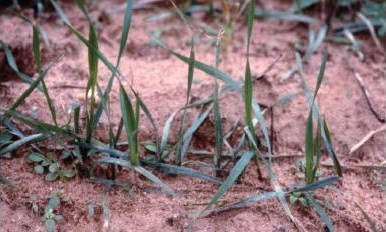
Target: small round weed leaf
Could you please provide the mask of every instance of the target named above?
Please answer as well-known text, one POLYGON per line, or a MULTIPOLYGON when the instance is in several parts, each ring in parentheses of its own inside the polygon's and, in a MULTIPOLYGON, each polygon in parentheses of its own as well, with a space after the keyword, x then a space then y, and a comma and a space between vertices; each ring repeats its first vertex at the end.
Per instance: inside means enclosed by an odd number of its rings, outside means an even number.
POLYGON ((47 231, 50 232, 54 232, 55 230, 55 220, 53 219, 47 219, 45 222, 47 231))
POLYGON ((43 161, 45 157, 41 154, 36 152, 31 153, 28 157, 28 160, 32 162, 39 162, 43 161))
POLYGON ((58 174, 56 173, 52 173, 50 172, 46 175, 45 180, 48 181, 53 181, 57 179, 58 178, 58 174))
POLYGON ((56 173, 57 172, 59 168, 59 164, 57 163, 52 163, 49 167, 49 171, 52 173, 56 173))
POLYGON ((308 202, 305 198, 301 197, 300 196, 299 200, 302 205, 306 207, 310 206, 309 205, 308 202))
POLYGON ((51 160, 45 157, 44 158, 44 159, 42 163, 40 164, 43 166, 48 166, 53 162, 51 160))
POLYGON ((289 199, 291 204, 294 204, 297 200, 298 198, 296 196, 292 195, 290 195, 289 199))
POLYGON ((40 165, 36 165, 34 168, 35 173, 39 174, 43 174, 44 172, 44 167, 40 165))
POLYGON ((60 173, 59 174, 60 176, 68 178, 74 177, 76 173, 72 170, 59 170, 60 173))
POLYGON ((51 208, 53 209, 54 208, 60 204, 60 200, 58 196, 54 196, 50 198, 48 204, 50 207, 51 208))
POLYGON ((60 158, 61 159, 66 159, 70 157, 72 152, 73 151, 68 150, 64 150, 61 155, 60 158))

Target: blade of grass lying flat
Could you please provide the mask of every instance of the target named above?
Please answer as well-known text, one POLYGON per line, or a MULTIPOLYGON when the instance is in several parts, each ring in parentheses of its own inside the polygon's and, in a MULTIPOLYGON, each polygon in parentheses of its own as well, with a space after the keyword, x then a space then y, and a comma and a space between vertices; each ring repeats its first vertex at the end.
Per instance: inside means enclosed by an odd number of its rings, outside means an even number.
POLYGON ((171 189, 155 176, 151 173, 142 167, 140 166, 136 166, 132 165, 128 162, 124 160, 114 158, 110 157, 106 157, 99 159, 98 162, 103 163, 105 163, 116 164, 126 168, 134 170, 138 172, 150 180, 154 183, 158 185, 167 193, 172 196, 175 196, 175 194, 171 189))
MULTIPOLYGON (((16 136, 20 138, 21 139, 26 137, 10 120, 5 117, 3 116, 5 115, 0 115, 0 120, 1 124, 3 124, 7 129, 7 131, 16 136)), ((41 151, 36 145, 32 144, 31 143, 31 147, 36 151, 41 152, 41 151)))
POLYGON ((133 109, 132 105, 124 88, 121 84, 120 86, 120 102, 122 117, 124 125, 128 139, 128 143, 130 146, 130 150, 131 154, 130 159, 131 164, 135 166, 139 164, 138 151, 139 147, 138 146, 138 138, 137 134, 138 130, 137 119, 133 109))
POLYGON ((240 159, 236 164, 234 168, 231 171, 229 175, 219 188, 215 194, 210 201, 201 212, 202 213, 207 210, 214 204, 218 201, 220 197, 222 197, 229 188, 232 187, 237 179, 246 167, 248 164, 250 160, 254 155, 254 153, 248 151, 243 154, 240 159))
POLYGON ((315 19, 301 14, 296 14, 288 12, 276 11, 270 11, 258 8, 256 8, 255 13, 255 15, 256 17, 266 19, 266 18, 277 19, 292 21, 310 24, 316 24, 319 22, 315 19))
POLYGON ((330 219, 323 208, 322 207, 314 198, 310 193, 306 192, 305 195, 305 196, 307 200, 314 208, 319 215, 330 232, 334 232, 335 230, 333 225, 330 219))
POLYGON ((360 210, 365 219, 369 224, 372 232, 378 232, 378 230, 375 223, 374 222, 367 213, 363 210, 361 206, 354 201, 353 201, 355 206, 360 210))
POLYGON ((264 201, 272 199, 278 197, 280 193, 276 192, 266 192, 258 195, 255 195, 232 204, 217 208, 216 208, 205 213, 201 216, 212 216, 217 215, 221 213, 236 209, 245 207, 249 205, 250 204, 255 203, 260 201, 264 201))
MULTIPOLYGON (((35 82, 34 81, 32 78, 25 74, 19 71, 19 70, 16 63, 11 51, 10 50, 7 45, 0 41, 0 46, 4 51, 6 58, 7 61, 9 65, 22 80, 27 83, 31 85, 35 82)), ((39 91, 43 92, 42 86, 38 85, 37 88, 39 91)))
POLYGON ((44 135, 40 133, 38 134, 36 134, 23 137, 18 140, 11 143, 11 144, 0 150, 0 157, 5 154, 14 150, 25 144, 30 143, 35 143, 46 139, 47 137, 44 135))
POLYGON ((59 127, 32 119, 31 118, 17 112, 11 110, 1 109, 0 107, 0 111, 3 111, 6 115, 10 115, 11 116, 17 120, 20 121, 29 126, 35 130, 41 133, 44 133, 51 136, 59 135, 64 136, 71 139, 80 139, 80 137, 74 134, 69 131, 59 127))
POLYGON ((171 189, 155 176, 152 173, 140 166, 135 166, 134 169, 141 174, 146 177, 153 182, 161 187, 165 192, 171 196, 176 196, 176 194, 171 189))
POLYGON ((123 152, 119 150, 102 145, 87 143, 82 142, 74 141, 74 144, 80 147, 87 148, 87 149, 96 151, 100 153, 105 153, 117 158, 122 158, 126 162, 129 160, 130 156, 130 154, 126 152, 123 152))
POLYGON ((180 176, 187 176, 201 179, 205 180, 210 181, 217 184, 221 184, 222 182, 220 179, 202 172, 189 168, 181 166, 172 165, 168 164, 160 163, 147 162, 143 161, 145 165, 149 165, 155 167, 160 171, 165 173, 172 174, 180 176))
POLYGON ((309 184, 296 188, 289 190, 286 193, 287 195, 295 192, 307 192, 311 191, 331 185, 335 182, 339 180, 339 177, 335 176, 332 176, 318 181, 312 182, 314 183, 309 184))
POLYGON ((204 214, 204 216, 216 215, 220 213, 234 209, 245 207, 253 203, 259 202, 260 201, 269 200, 275 198, 279 198, 290 195, 294 192, 306 192, 325 187, 330 185, 340 179, 337 177, 332 177, 330 178, 326 178, 326 179, 315 182, 312 184, 303 186, 299 188, 283 192, 266 192, 259 194, 243 199, 240 201, 218 208, 211 210, 204 214))

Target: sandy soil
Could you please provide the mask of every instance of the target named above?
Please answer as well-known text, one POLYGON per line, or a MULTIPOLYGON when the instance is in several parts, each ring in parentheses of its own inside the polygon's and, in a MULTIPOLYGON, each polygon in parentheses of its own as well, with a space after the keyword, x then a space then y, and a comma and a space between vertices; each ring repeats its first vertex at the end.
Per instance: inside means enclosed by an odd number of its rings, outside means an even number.
MULTIPOLYGON (((313 195, 324 206, 337 231, 371 231, 370 226, 354 203, 359 204, 375 223, 378 231, 386 231, 386 173, 385 130, 374 135, 353 153, 349 152, 365 135, 384 126, 374 117, 354 76, 353 70, 361 75, 377 112, 384 116, 386 112, 386 58, 375 46, 368 34, 357 35, 363 42, 361 49, 365 57, 362 62, 353 51, 344 46, 325 42, 304 67, 304 76, 310 87, 315 85, 324 47, 328 47, 329 57, 324 81, 319 93, 318 102, 331 130, 332 138, 338 157, 344 168, 344 177, 338 184, 314 191, 313 195), (365 168, 361 166, 378 166, 379 168, 365 168)), ((118 179, 130 185, 124 187, 113 187, 108 191, 106 201, 111 213, 109 231, 263 231, 297 231, 277 200, 263 202, 209 217, 194 217, 190 212, 202 209, 217 190, 217 185, 192 178, 171 176, 154 171, 157 176, 179 194, 172 198, 159 191, 153 184, 132 172, 123 170, 118 173, 118 179)), ((276 102, 278 98, 290 93, 296 94, 291 100, 283 105, 274 107, 274 154, 283 157, 274 159, 273 166, 283 187, 289 187, 304 180, 296 177, 296 163, 304 152, 304 138, 305 124, 309 109, 302 91, 300 77, 295 75, 287 79, 281 77, 295 64, 294 42, 307 39, 307 26, 278 20, 259 20, 254 24, 250 61, 253 75, 259 75, 280 56, 274 67, 255 83, 254 92, 259 102, 270 105, 276 102)), ((45 231, 45 225, 41 219, 48 195, 62 191, 65 200, 55 212, 65 218, 58 223, 58 231, 104 231, 103 197, 104 187, 77 177, 66 181, 46 182, 43 176, 32 173, 33 166, 25 160, 32 149, 24 147, 13 154, 11 159, 1 159, 1 174, 18 185, 17 189, 1 185, 1 231, 45 231), (94 205, 94 216, 88 213, 89 204, 94 205), (39 208, 38 214, 31 209, 34 202, 39 208), (29 198, 34 195, 38 198, 33 202, 29 198)), ((156 21, 145 21, 146 17, 154 15, 157 10, 135 10, 127 47, 121 63, 121 71, 126 78, 124 82, 127 87, 131 85, 137 90, 152 113, 160 134, 168 116, 183 106, 186 98, 187 66, 164 49, 151 44, 151 36, 163 29, 161 37, 171 49, 189 56, 191 32, 178 18, 156 21)), ((88 72, 87 63, 87 50, 61 23, 54 12, 46 12, 44 17, 35 19, 46 31, 50 44, 42 48, 44 64, 48 64, 59 55, 64 55, 52 68, 45 79, 59 115, 59 122, 63 125, 68 119, 68 107, 75 102, 83 104, 88 72)), ((10 47, 21 71, 32 76, 35 72, 32 55, 32 30, 30 26, 12 15, 0 16, 0 40, 10 47)), ((118 52, 123 12, 108 16, 102 13, 104 9, 120 4, 125 1, 102 1, 90 12, 97 20, 101 51, 114 63, 118 52)), ((235 28, 235 34, 223 55, 219 68, 237 80, 242 79, 245 71, 246 31, 245 25, 241 22, 235 28)), ((254 194, 272 190, 268 180, 258 181, 254 165, 250 164, 244 176, 220 201, 218 206, 229 204, 254 194)), ((27 86, 20 81, 6 64, 4 55, 0 50, 1 86, 1 108, 8 108, 27 86)), ((221 112, 226 129, 230 127, 238 120, 243 120, 241 96, 235 93, 221 94, 221 112)), ((17 111, 51 123, 44 96, 35 91, 17 111)), ((313 209, 294 204, 291 208, 293 214, 307 231, 325 231, 324 225, 313 209)), ((215 62, 214 38, 198 32, 195 36, 196 42, 196 59, 212 66, 215 62)), ((214 150, 213 120, 209 118, 196 134, 192 146, 197 149, 214 150)), ((192 95, 197 99, 209 96, 214 89, 214 79, 196 69, 192 95)), ((87 32, 87 22, 74 4, 63 3, 63 7, 71 22, 81 31, 87 32)), ((113 122, 117 123, 120 117, 118 86, 114 86, 111 98, 111 109, 113 122)), ((154 140, 154 132, 143 114, 140 123, 140 139, 145 140, 154 140)), ((101 62, 99 75, 101 87, 106 86, 110 73, 101 62)), ((334 175, 334 170, 326 164, 321 167, 324 176, 334 175)), ((98 129, 98 138, 104 141, 106 125, 101 124, 98 129)), ((31 133, 30 129, 20 125, 26 134, 31 133)), ((170 142, 174 142, 177 131, 173 130, 173 135, 170 142)), ((23 10, 25 14, 33 15, 31 10, 23 10)), ((194 16, 197 22, 202 20, 202 16, 194 16)), ((266 118, 268 125, 272 123, 268 114, 266 118)), ((193 117, 195 112, 191 111, 188 116, 193 117)), ((322 163, 329 163, 325 156, 322 163)), ((237 130, 242 131, 242 125, 237 130)))

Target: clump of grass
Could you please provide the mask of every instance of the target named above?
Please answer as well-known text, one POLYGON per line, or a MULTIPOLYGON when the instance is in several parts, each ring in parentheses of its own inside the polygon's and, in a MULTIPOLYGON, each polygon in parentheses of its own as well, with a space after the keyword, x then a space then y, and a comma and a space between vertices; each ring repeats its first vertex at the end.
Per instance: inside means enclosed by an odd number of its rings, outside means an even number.
MULTIPOLYGON (((149 168, 155 168, 165 173, 195 177, 219 184, 219 188, 205 207, 201 210, 201 214, 214 214, 264 200, 278 199, 288 216, 299 229, 303 227, 292 214, 287 202, 289 196, 302 196, 317 212, 330 231, 334 230, 332 223, 321 206, 312 195, 312 191, 328 186, 339 180, 342 174, 339 163, 332 146, 332 141, 326 121, 321 117, 315 101, 325 70, 326 56, 324 56, 320 70, 316 87, 313 96, 303 79, 304 91, 311 107, 306 123, 305 150, 305 169, 306 183, 294 189, 285 189, 280 185, 272 164, 272 150, 267 127, 258 100, 253 97, 253 79, 251 73, 249 55, 254 18, 256 14, 255 1, 249 1, 247 11, 247 53, 244 80, 240 83, 219 69, 220 43, 219 38, 216 48, 216 62, 214 68, 195 59, 193 41, 189 57, 170 51, 175 56, 188 65, 186 103, 176 112, 172 113, 165 123, 162 135, 159 140, 153 117, 138 93, 135 89, 126 87, 121 80, 122 75, 119 71, 120 60, 126 44, 130 27, 134 1, 127 0, 118 57, 114 66, 99 49, 97 32, 85 6, 81 0, 75 1, 88 22, 89 30, 88 38, 74 28, 58 4, 51 0, 54 7, 67 28, 88 48, 88 58, 89 76, 85 92, 86 106, 86 119, 85 128, 80 127, 80 106, 73 107, 74 126, 61 127, 56 121, 56 112, 44 82, 44 78, 52 64, 44 70, 40 58, 40 53, 38 31, 33 24, 33 43, 35 63, 38 68, 39 77, 34 80, 24 74, 20 73, 7 52, 8 61, 21 78, 31 84, 9 109, 2 109, 2 124, 6 124, 11 132, 17 131, 9 125, 9 118, 13 118, 35 129, 39 133, 31 136, 18 135, 19 141, 13 143, 6 139, 7 144, 1 147, 0 155, 5 154, 24 144, 49 139, 60 140, 65 146, 74 145, 75 149, 71 152, 82 165, 96 153, 103 154, 103 157, 97 157, 97 163, 109 165, 111 173, 115 173, 116 165, 136 172, 144 176, 159 186, 168 194, 174 196, 174 191, 152 173, 149 168), (238 152, 229 152, 234 160, 234 165, 225 180, 207 173, 189 168, 184 165, 186 160, 185 154, 189 152, 189 145, 195 131, 199 128, 210 113, 213 113, 215 122, 215 153, 210 153, 214 165, 205 164, 217 171, 222 169, 223 145, 228 144, 229 149, 238 152), (251 162, 255 161, 256 170, 261 179, 260 166, 267 169, 268 177, 274 191, 254 195, 232 204, 215 209, 210 209, 237 181, 251 162), (222 128, 220 110, 221 95, 228 91, 235 91, 243 97, 244 113, 244 131, 236 148, 232 148, 227 141, 222 128), (42 122, 16 112, 17 107, 36 89, 44 93, 50 110, 53 122, 49 123, 42 122), (194 69, 198 69, 214 77, 214 93, 209 97, 190 104, 190 98, 194 69), (141 142, 138 137, 141 109, 154 128, 156 138, 154 144, 147 144, 147 148, 156 154, 141 154, 141 142), (118 129, 113 131, 108 104, 114 81, 118 81, 121 116, 118 129), (315 179, 323 147, 333 159, 337 175, 318 180, 315 179), (108 145, 94 138, 94 133, 103 112, 109 116, 108 145), (112 71, 107 86, 103 91, 98 84, 98 69, 100 60, 112 71), (177 144, 167 144, 172 122, 179 111, 183 113, 179 129, 177 144), (186 122, 186 112, 193 106, 201 109, 189 127, 186 122), (117 148, 118 141, 123 131, 126 131, 128 150, 122 151, 117 148), (176 154, 173 165, 166 162, 172 151, 176 154), (261 130, 263 138, 257 136, 256 130, 261 130), (99 93, 101 100, 97 105, 96 97, 99 93), (317 130, 314 134, 314 121, 317 125, 317 130), (262 145, 266 148, 267 152, 262 152, 262 145), (224 82, 222 88, 217 82, 224 82), (241 153, 237 158, 235 153, 241 153)), ((309 41, 306 57, 313 53, 324 38, 326 32, 324 28, 317 34, 310 32, 309 41)), ((111 215, 107 205, 107 192, 110 186, 117 183, 114 174, 112 180, 101 180, 106 186, 104 201, 104 211, 111 215)), ((302 58, 297 54, 298 71, 302 73, 302 58)), ((34 160, 38 163, 44 161, 43 157, 35 155, 34 160)), ((158 43, 167 49, 166 44, 158 43)), ((110 221, 110 216, 106 216, 106 220, 110 221)))

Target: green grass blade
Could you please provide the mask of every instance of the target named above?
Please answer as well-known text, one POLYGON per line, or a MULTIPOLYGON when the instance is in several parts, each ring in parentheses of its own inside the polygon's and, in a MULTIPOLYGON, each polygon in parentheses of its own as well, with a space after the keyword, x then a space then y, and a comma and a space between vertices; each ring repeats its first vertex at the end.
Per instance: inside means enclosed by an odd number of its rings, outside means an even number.
MULTIPOLYGON (((214 120, 215 134, 215 138, 216 152, 213 158, 216 170, 220 170, 221 166, 222 150, 224 142, 224 138, 223 133, 221 116, 220 112, 219 93, 219 86, 217 81, 215 81, 215 86, 213 96, 213 108, 214 120)), ((217 38, 216 45, 215 66, 217 72, 218 70, 219 65, 220 61, 220 50, 221 52, 220 44, 221 40, 220 35, 217 38)), ((216 173, 217 175, 220 173, 216 173)))
MULTIPOLYGON (((7 61, 12 70, 14 70, 17 75, 25 82, 31 85, 35 82, 34 81, 32 78, 25 74, 19 71, 15 60, 12 54, 12 53, 6 44, 4 44, 1 40, 0 43, 1 46, 0 46, 4 51, 6 58, 7 61)), ((42 92, 43 92, 43 90, 41 86, 37 86, 37 89, 42 92)))
POLYGON ((182 146, 180 152, 180 161, 183 162, 184 158, 184 156, 187 150, 193 135, 202 124, 209 115, 210 111, 212 110, 212 106, 211 106, 203 112, 199 114, 197 118, 193 121, 191 125, 182 136, 182 142, 183 140, 182 146))
POLYGON ((165 184, 150 172, 142 167, 140 166, 135 166, 134 169, 141 174, 153 182, 161 187, 165 192, 171 196, 176 196, 176 194, 165 184))
POLYGON ((189 103, 190 96, 191 92, 191 88, 193 80, 194 70, 195 57, 194 48, 194 43, 192 38, 190 54, 188 65, 188 74, 187 93, 185 106, 183 110, 183 113, 179 128, 179 139, 176 148, 176 162, 180 165, 183 159, 184 154, 186 149, 187 149, 187 145, 183 143, 187 141, 183 139, 183 133, 185 126, 187 107, 186 107, 189 103))
POLYGON ((98 75, 98 57, 95 50, 98 50, 98 40, 97 33, 90 18, 86 8, 81 0, 75 0, 78 6, 87 19, 89 24, 89 34, 88 41, 91 45, 88 49, 88 56, 89 76, 86 89, 85 95, 86 103, 88 103, 89 98, 90 100, 89 107, 86 107, 87 111, 86 114, 86 141, 89 142, 91 141, 92 135, 95 128, 93 126, 97 124, 95 121, 95 104, 96 88, 98 80, 97 81, 98 75))
MULTIPOLYGON (((262 112, 259 105, 254 98, 253 100, 252 98, 252 108, 255 114, 257 120, 263 133, 266 143, 268 151, 268 156, 272 156, 272 151, 270 141, 270 139, 266 123, 265 122, 262 112)), ((268 159, 271 161, 271 158, 268 159)))
POLYGON ((165 184, 150 172, 144 168, 140 166, 135 166, 124 160, 110 157, 103 157, 98 160, 98 162, 102 163, 106 163, 119 165, 126 168, 131 169, 136 171, 150 180, 154 183, 158 185, 168 194, 172 196, 173 196, 177 195, 165 184))
POLYGON ((40 73, 36 80, 31 83, 30 84, 30 85, 21 95, 14 103, 10 108, 11 111, 15 110, 15 109, 23 103, 24 103, 25 99, 37 88, 39 88, 39 83, 41 83, 44 78, 49 70, 52 66, 59 58, 59 57, 52 62, 54 63, 49 64, 47 68, 40 73))
POLYGON ((363 210, 361 206, 354 201, 353 201, 355 206, 360 210, 365 219, 369 224, 372 232, 378 232, 376 225, 369 215, 363 210))
POLYGON ((323 147, 322 141, 320 125, 318 124, 314 141, 314 155, 316 155, 316 159, 314 163, 314 166, 312 174, 312 182, 314 182, 316 177, 320 161, 320 159, 322 155, 322 145, 323 147))
POLYGON ((330 185, 339 180, 339 177, 335 176, 333 176, 317 181, 316 181, 310 184, 304 185, 306 186, 299 187, 295 189, 290 190, 285 193, 289 194, 295 192, 305 192, 312 191, 316 189, 322 188, 330 185))
POLYGON ((320 88, 324 75, 326 67, 327 57, 328 55, 326 49, 323 53, 323 58, 321 66, 319 70, 317 81, 317 83, 314 92, 314 96, 313 101, 314 101, 320 88))
POLYGON ((249 151, 244 153, 231 171, 229 175, 219 188, 213 197, 203 210, 200 212, 202 213, 207 210, 214 204, 218 201, 220 197, 224 195, 227 190, 234 185, 235 182, 246 167, 248 164, 250 160, 254 155, 254 153, 249 151))
POLYGON ((87 40, 83 35, 69 24, 66 24, 66 25, 73 34, 83 43, 89 48, 87 49, 91 49, 95 54, 107 67, 113 74, 117 76, 121 76, 121 75, 117 68, 112 65, 104 55, 87 40))
MULTIPOLYGON (((38 73, 42 73, 42 66, 40 48, 40 42, 39 31, 37 27, 31 22, 31 23, 33 27, 33 42, 32 40, 33 48, 34 60, 38 73)), ((43 92, 46 98, 47 102, 51 115, 53 121, 56 126, 57 124, 55 107, 51 99, 46 85, 44 79, 42 81, 43 92)))
POLYGON ((188 83, 187 88, 186 105, 187 103, 188 105, 191 92, 191 88, 193 80, 194 74, 195 60, 194 43, 193 39, 192 37, 191 44, 191 48, 188 65, 188 83))
POLYGON ((0 109, 0 111, 2 111, 7 115, 9 115, 18 120, 29 126, 37 131, 41 133, 47 134, 51 136, 59 135, 72 139, 76 139, 74 138, 80 139, 80 137, 76 135, 65 129, 49 124, 35 120, 32 119, 17 112, 10 110, 0 109))
POLYGON ((71 24, 66 15, 59 5, 55 0, 50 0, 51 3, 55 10, 58 14, 63 22, 68 25, 72 25, 71 24))
POLYGON ((118 157, 123 159, 118 159, 122 161, 120 162, 129 163, 127 164, 131 167, 132 165, 126 160, 128 160, 130 156, 128 153, 112 148, 108 147, 104 144, 98 145, 100 144, 95 141, 94 140, 92 144, 76 141, 75 140, 74 144, 80 147, 85 148, 89 150, 93 150, 97 152, 104 153, 108 154, 114 157, 118 157))
POLYGON ((119 52, 117 62, 117 67, 119 66, 120 60, 121 57, 124 51, 124 49, 126 45, 127 40, 129 31, 131 24, 132 13, 134 2, 133 0, 127 0, 126 5, 126 7, 124 19, 122 30, 122 34, 121 36, 119 52))
POLYGON ((37 69, 37 70, 39 74, 42 70, 41 56, 40 49, 40 42, 39 33, 36 27, 34 25, 33 28, 33 50, 35 65, 37 69))
POLYGON ((125 160, 111 157, 103 157, 99 159, 98 160, 99 163, 104 163, 120 165, 121 166, 128 169, 134 170, 134 166, 130 164, 130 163, 125 160))
POLYGON ((330 232, 334 232, 335 230, 333 225, 330 219, 323 208, 322 207, 314 198, 310 193, 306 192, 305 195, 305 196, 307 200, 314 208, 319 215, 322 220, 330 232))
POLYGON ((75 1, 79 8, 87 19, 90 24, 92 20, 91 19, 89 16, 89 13, 88 15, 87 10, 83 2, 83 0, 75 0, 75 1))
POLYGON ((76 134, 80 134, 81 133, 80 126, 80 105, 75 105, 73 109, 74 113, 74 117, 73 115, 74 121, 74 130, 76 134))
POLYGON ((328 148, 327 149, 332 152, 331 153, 330 158, 331 156, 334 166, 335 170, 336 170, 338 175, 341 177, 343 176, 343 172, 341 166, 333 148, 332 149, 331 137, 328 126, 326 121, 324 119, 323 123, 322 133, 322 138, 324 134, 325 135, 325 139, 324 140, 328 142, 326 143, 325 141, 325 146, 330 147, 328 148))
MULTIPOLYGON (((194 64, 195 68, 196 68, 224 82, 233 89, 240 89, 240 84, 234 80, 227 74, 218 70, 215 68, 211 66, 205 64, 201 62, 196 60, 194 64)), ((186 63, 189 63, 189 58, 182 55, 178 53, 171 51, 170 50, 171 53, 182 61, 186 63)))
POLYGON ((308 116, 306 126, 305 145, 305 155, 306 165, 305 169, 306 181, 307 184, 311 184, 313 181, 312 175, 314 167, 314 150, 313 131, 313 130, 312 109, 312 107, 308 116))
POLYGON ((46 136, 40 133, 38 134, 36 134, 28 136, 23 137, 16 141, 14 141, 9 145, 0 150, 0 156, 1 156, 16 149, 25 144, 30 143, 35 143, 43 140, 47 138, 46 136))
POLYGON ((259 150, 255 139, 254 141, 254 137, 250 131, 248 127, 245 128, 245 133, 247 136, 254 152, 264 165, 267 169, 270 180, 276 191, 278 195, 277 194, 280 203, 281 203, 284 210, 290 218, 293 223, 299 228, 300 226, 296 219, 292 214, 288 205, 285 198, 285 194, 282 189, 279 182, 278 181, 275 173, 270 163, 265 160, 263 156, 259 150))
MULTIPOLYGON (((252 31, 253 27, 254 14, 255 10, 255 1, 251 0, 250 2, 249 0, 248 11, 247 28, 247 53, 249 57, 249 48, 251 40, 252 31)), ((248 60, 248 57, 247 58, 248 60)))
POLYGON ((276 19, 292 21, 305 23, 310 24, 317 24, 318 22, 319 21, 313 18, 300 14, 296 14, 288 12, 276 11, 270 11, 262 9, 256 9, 255 14, 256 17, 266 19, 264 18, 269 18, 276 19))
MULTIPOLYGON (((127 2, 122 30, 119 52, 115 69, 117 71, 120 63, 120 60, 124 50, 127 40, 129 31, 131 24, 132 8, 133 4, 134 4, 132 0, 127 0, 127 2)), ((101 98, 101 104, 99 104, 95 114, 94 126, 93 124, 92 128, 95 128, 100 119, 101 116, 104 108, 106 109, 106 105, 108 100, 109 95, 111 91, 114 79, 116 73, 112 71, 112 75, 110 78, 107 86, 101 98)), ((114 140, 115 142, 112 142, 116 144, 116 139, 110 138, 110 140, 114 140)))
POLYGON ((209 181, 217 184, 221 184, 222 182, 220 179, 202 172, 189 168, 186 167, 173 165, 161 163, 155 163, 145 162, 144 161, 145 165, 149 165, 155 167, 160 171, 165 173, 170 174, 181 176, 187 176, 196 178, 209 181))
POLYGON ((254 128, 252 120, 253 119, 252 112, 252 97, 253 99, 252 93, 252 89, 253 85, 251 75, 250 67, 249 63, 249 59, 247 57, 244 86, 244 104, 245 116, 245 120, 249 130, 252 134, 252 136, 253 140, 257 141, 254 131, 255 131, 254 128))
POLYGON ((275 198, 279 196, 279 193, 277 192, 266 192, 264 193, 263 193, 249 197, 237 202, 218 208, 208 211, 207 215, 217 215, 223 212, 236 209, 245 207, 253 203, 257 203, 256 202, 269 200, 275 198))
POLYGON ((215 84, 214 94, 213 109, 214 117, 215 137, 216 151, 216 155, 214 156, 214 160, 215 166, 218 170, 220 168, 222 153, 222 149, 224 141, 223 136, 222 127, 222 123, 220 111, 219 96, 218 97, 219 87, 217 81, 215 84))
POLYGON ((138 127, 137 126, 137 120, 138 120, 135 115, 134 112, 132 105, 124 88, 121 84, 120 87, 120 102, 122 117, 125 129, 128 139, 128 143, 130 146, 130 154, 131 152, 130 160, 131 164, 135 166, 139 164, 138 151, 139 147, 137 134, 138 127))

